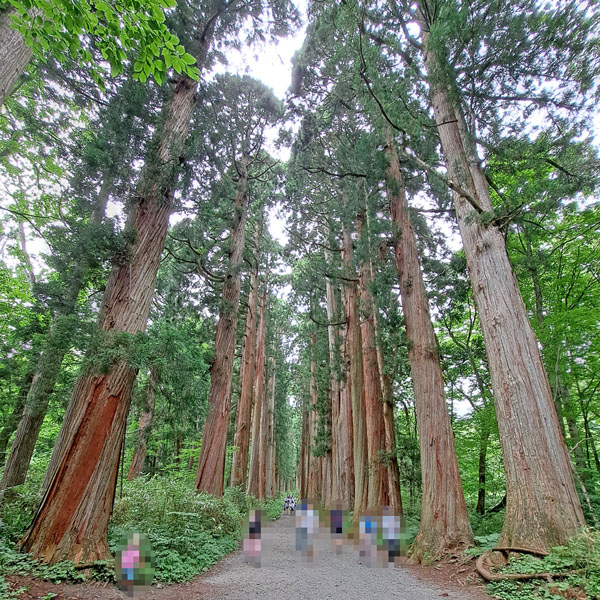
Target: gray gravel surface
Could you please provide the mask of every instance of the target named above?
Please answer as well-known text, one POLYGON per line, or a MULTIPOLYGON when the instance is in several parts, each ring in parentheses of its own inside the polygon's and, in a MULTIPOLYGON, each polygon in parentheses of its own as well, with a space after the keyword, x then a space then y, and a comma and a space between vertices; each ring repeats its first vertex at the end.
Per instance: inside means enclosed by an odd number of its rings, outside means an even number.
POLYGON ((241 551, 224 558, 215 570, 200 579, 203 584, 202 596, 207 599, 248 600, 256 599, 267 600, 361 600, 394 599, 417 600, 436 600, 440 598, 463 599, 482 598, 482 593, 453 588, 443 589, 435 584, 418 579, 405 567, 373 568, 365 564, 353 547, 345 546, 340 554, 336 554, 324 539, 318 546, 318 554, 310 564, 295 552, 295 518, 283 515, 280 520, 263 528, 263 548, 261 566, 257 568, 248 563, 241 551))

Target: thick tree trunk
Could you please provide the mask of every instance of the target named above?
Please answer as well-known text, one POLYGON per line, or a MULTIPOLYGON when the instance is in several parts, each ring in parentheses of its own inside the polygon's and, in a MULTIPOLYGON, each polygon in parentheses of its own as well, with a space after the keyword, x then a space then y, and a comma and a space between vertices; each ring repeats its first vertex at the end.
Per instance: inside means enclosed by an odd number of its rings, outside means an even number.
POLYGON ((231 485, 245 487, 248 468, 248 451, 250 447, 250 419, 252 411, 252 392, 254 380, 254 372, 256 368, 256 313, 258 306, 258 262, 250 275, 250 292, 248 296, 248 311, 246 315, 246 331, 244 337, 244 355, 242 365, 242 381, 240 387, 240 396, 235 417, 235 434, 233 440, 234 449, 231 470, 231 485))
POLYGON ((252 440, 249 471, 248 478, 248 494, 259 498, 260 440, 260 430, 263 406, 265 349, 266 313, 267 292, 266 287, 260 304, 259 319, 259 330, 257 342, 256 359, 256 364, 253 387, 254 403, 254 408, 252 420, 252 440))
MULTIPOLYGON (((32 382, 28 389, 24 410, 18 425, 0 485, 0 491, 24 483, 39 434, 48 409, 49 401, 59 376, 63 360, 71 345, 73 334, 73 323, 72 316, 76 310, 78 296, 84 284, 89 267, 84 258, 73 268, 66 283, 66 292, 55 319, 45 339, 43 349, 37 361, 32 382)), ((97 227, 104 218, 110 191, 113 181, 113 177, 106 177, 96 199, 89 221, 90 227, 97 227)))
MULTIPOLYGON (((108 558, 107 527, 113 502, 121 445, 128 415, 135 372, 125 361, 119 360, 105 373, 85 372, 77 381, 53 454, 46 478, 45 495, 31 526, 21 542, 22 549, 49 563, 61 560, 90 561, 108 558)), ((183 76, 176 84, 172 98, 165 111, 165 117, 154 155, 149 156, 141 176, 137 196, 133 197, 128 227, 136 235, 127 257, 113 268, 107 284, 100 313, 100 327, 109 336, 122 332, 134 334, 145 330, 156 278, 173 202, 172 193, 178 170, 179 158, 196 101, 196 84, 183 76)))
POLYGON ((388 499, 388 506, 393 509, 398 514, 402 514, 403 511, 401 493, 399 467, 397 457, 396 440, 394 416, 394 403, 393 398, 392 383, 389 376, 385 371, 385 364, 381 344, 379 322, 377 315, 377 311, 374 311, 374 320, 377 358, 383 394, 383 413, 385 433, 386 468, 387 472, 389 496, 388 499))
POLYGON ((397 154, 392 140, 389 136, 386 149, 389 161, 387 174, 388 194, 394 233, 394 247, 405 323, 410 366, 415 400, 419 433, 422 476, 422 503, 420 528, 412 549, 414 561, 420 561, 427 557, 435 559, 456 548, 463 549, 473 542, 473 536, 462 489, 453 435, 447 408, 438 346, 430 316, 428 303, 420 267, 416 239, 410 218, 403 179, 397 154))
POLYGON ((145 404, 140 417, 139 428, 133 455, 128 474, 128 480, 132 480, 139 476, 143 469, 145 461, 148 441, 152 425, 154 413, 156 392, 157 380, 156 371, 151 369, 149 381, 145 391, 145 404))
POLYGON ((366 426, 366 418, 364 400, 364 387, 362 357, 362 341, 358 316, 356 275, 353 264, 352 241, 349 229, 345 225, 343 233, 343 260, 346 277, 344 293, 345 299, 346 321, 346 351, 348 356, 349 372, 348 386, 351 400, 353 432, 353 457, 355 486, 354 491, 354 513, 358 516, 366 511, 368 503, 368 481, 367 477, 368 457, 366 426))
POLYGON ((362 342, 364 394, 366 421, 368 462, 368 507, 372 509, 389 505, 388 478, 385 457, 385 425, 383 415, 383 396, 376 347, 374 316, 375 307, 371 291, 372 284, 369 251, 369 232, 364 222, 364 214, 360 213, 357 218, 357 230, 364 257, 361 261, 359 271, 359 292, 361 321, 360 326, 362 342))
MULTIPOLYGON (((468 133, 462 112, 452 101, 456 82, 448 81, 447 69, 436 50, 428 44, 429 22, 423 22, 424 51, 434 112, 450 178, 471 198, 454 192, 454 203, 487 352, 506 476, 507 508, 499 545, 509 547, 526 547, 544 550, 565 543, 585 523, 576 491, 567 450, 562 437, 548 382, 535 335, 530 325, 515 277, 507 255, 502 232, 494 223, 484 225, 470 202, 476 203, 482 211, 491 212, 492 208, 486 179, 477 157, 474 142, 468 133)), ((423 14, 428 14, 427 0, 419 2, 423 14)))
POLYGON ((236 416, 232 470, 232 486, 241 486, 245 488, 247 477, 250 431, 250 425, 252 406, 252 397, 253 385, 256 362, 257 315, 258 295, 258 263, 251 272, 250 289, 246 322, 241 384, 236 416))
POLYGON ((239 301, 241 288, 241 268, 245 243, 245 233, 247 205, 248 161, 245 157, 240 161, 239 168, 240 176, 236 191, 228 270, 223 287, 219 318, 216 331, 215 354, 211 369, 211 381, 208 402, 208 412, 203 431, 201 450, 196 478, 196 487, 198 491, 206 491, 216 496, 222 496, 224 488, 224 475, 227 439, 231 401, 231 393, 239 301))
POLYGON ((16 9, 7 6, 4 10, 0 9, 0 107, 12 91, 19 78, 25 70, 32 57, 32 50, 25 43, 23 35, 11 27, 11 16, 16 15, 16 9))

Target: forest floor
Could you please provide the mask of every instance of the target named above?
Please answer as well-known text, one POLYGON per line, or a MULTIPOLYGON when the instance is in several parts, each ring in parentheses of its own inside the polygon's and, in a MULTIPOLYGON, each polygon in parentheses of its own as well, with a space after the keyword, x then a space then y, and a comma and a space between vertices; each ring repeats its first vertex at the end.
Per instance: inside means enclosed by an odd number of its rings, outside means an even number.
MULTIPOLYGON (((311 564, 299 557, 295 550, 295 517, 285 516, 263 530, 263 554, 260 569, 248 564, 242 552, 236 552, 226 557, 207 573, 187 583, 172 585, 154 585, 152 589, 135 597, 150 600, 301 600, 307 599, 332 600, 374 599, 435 600, 440 598, 482 600, 489 598, 470 565, 458 566, 451 562, 437 567, 418 567, 406 565, 384 568, 370 568, 352 547, 344 546, 338 555, 330 548, 328 542, 321 543, 311 564)), ((8 580, 14 588, 27 587, 27 591, 21 596, 21 600, 41 600, 47 598, 58 600, 121 600, 128 597, 111 584, 94 583, 86 584, 52 584, 28 577, 8 576, 8 580)))

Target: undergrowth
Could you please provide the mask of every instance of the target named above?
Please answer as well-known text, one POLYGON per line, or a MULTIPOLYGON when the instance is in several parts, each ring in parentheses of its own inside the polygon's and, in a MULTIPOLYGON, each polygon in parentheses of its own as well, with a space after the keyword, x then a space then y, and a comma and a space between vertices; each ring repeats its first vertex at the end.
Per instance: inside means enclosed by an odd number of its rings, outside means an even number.
POLYGON ((577 571, 572 575, 549 580, 509 581, 492 582, 488 586, 488 591, 500 600, 536 600, 541 598, 550 600, 581 599, 600 600, 600 531, 585 529, 566 546, 555 547, 548 556, 541 558, 530 556, 523 556, 517 560, 512 561, 500 571, 506 573, 562 573, 570 571, 577 571))
MULTIPOLYGON (((155 560, 155 580, 168 583, 186 581, 205 571, 224 555, 237 549, 241 538, 244 520, 251 508, 260 506, 265 512, 267 519, 274 520, 281 514, 282 497, 260 503, 236 488, 227 490, 221 499, 205 493, 196 493, 192 476, 184 472, 170 477, 139 478, 130 482, 124 482, 122 495, 117 494, 108 534, 109 545, 113 554, 124 536, 132 532, 146 532, 151 543, 155 560)), ((0 573, 28 575, 51 581, 84 581, 87 577, 70 562, 63 562, 50 566, 38 563, 30 555, 17 553, 15 545, 30 522, 39 501, 37 496, 21 486, 12 502, 6 505, 3 518, 0 522, 0 573)), ((110 561, 98 561, 89 571, 89 578, 105 580, 114 580, 114 567, 110 561)), ((10 598, 9 589, 0 576, 0 598, 10 598)))

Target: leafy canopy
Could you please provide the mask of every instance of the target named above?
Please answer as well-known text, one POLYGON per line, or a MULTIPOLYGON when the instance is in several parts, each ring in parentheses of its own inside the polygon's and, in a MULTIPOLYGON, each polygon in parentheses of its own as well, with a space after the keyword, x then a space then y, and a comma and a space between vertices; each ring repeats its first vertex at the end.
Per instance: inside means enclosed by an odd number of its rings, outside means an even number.
POLYGON ((134 78, 144 82, 151 74, 160 85, 165 81, 167 68, 172 67, 177 73, 184 73, 193 79, 198 80, 198 68, 194 66, 196 59, 187 52, 177 36, 171 33, 165 23, 165 11, 176 6, 176 0, 0 0, 0 10, 6 10, 9 4, 13 6, 12 26, 24 36, 26 45, 31 47, 34 54, 43 61, 48 53, 60 58, 70 58, 89 67, 98 86, 103 86, 103 78, 108 75, 108 66, 113 77, 123 72, 128 50, 135 54, 134 78), (100 51, 104 61, 95 57, 93 49, 100 51))

